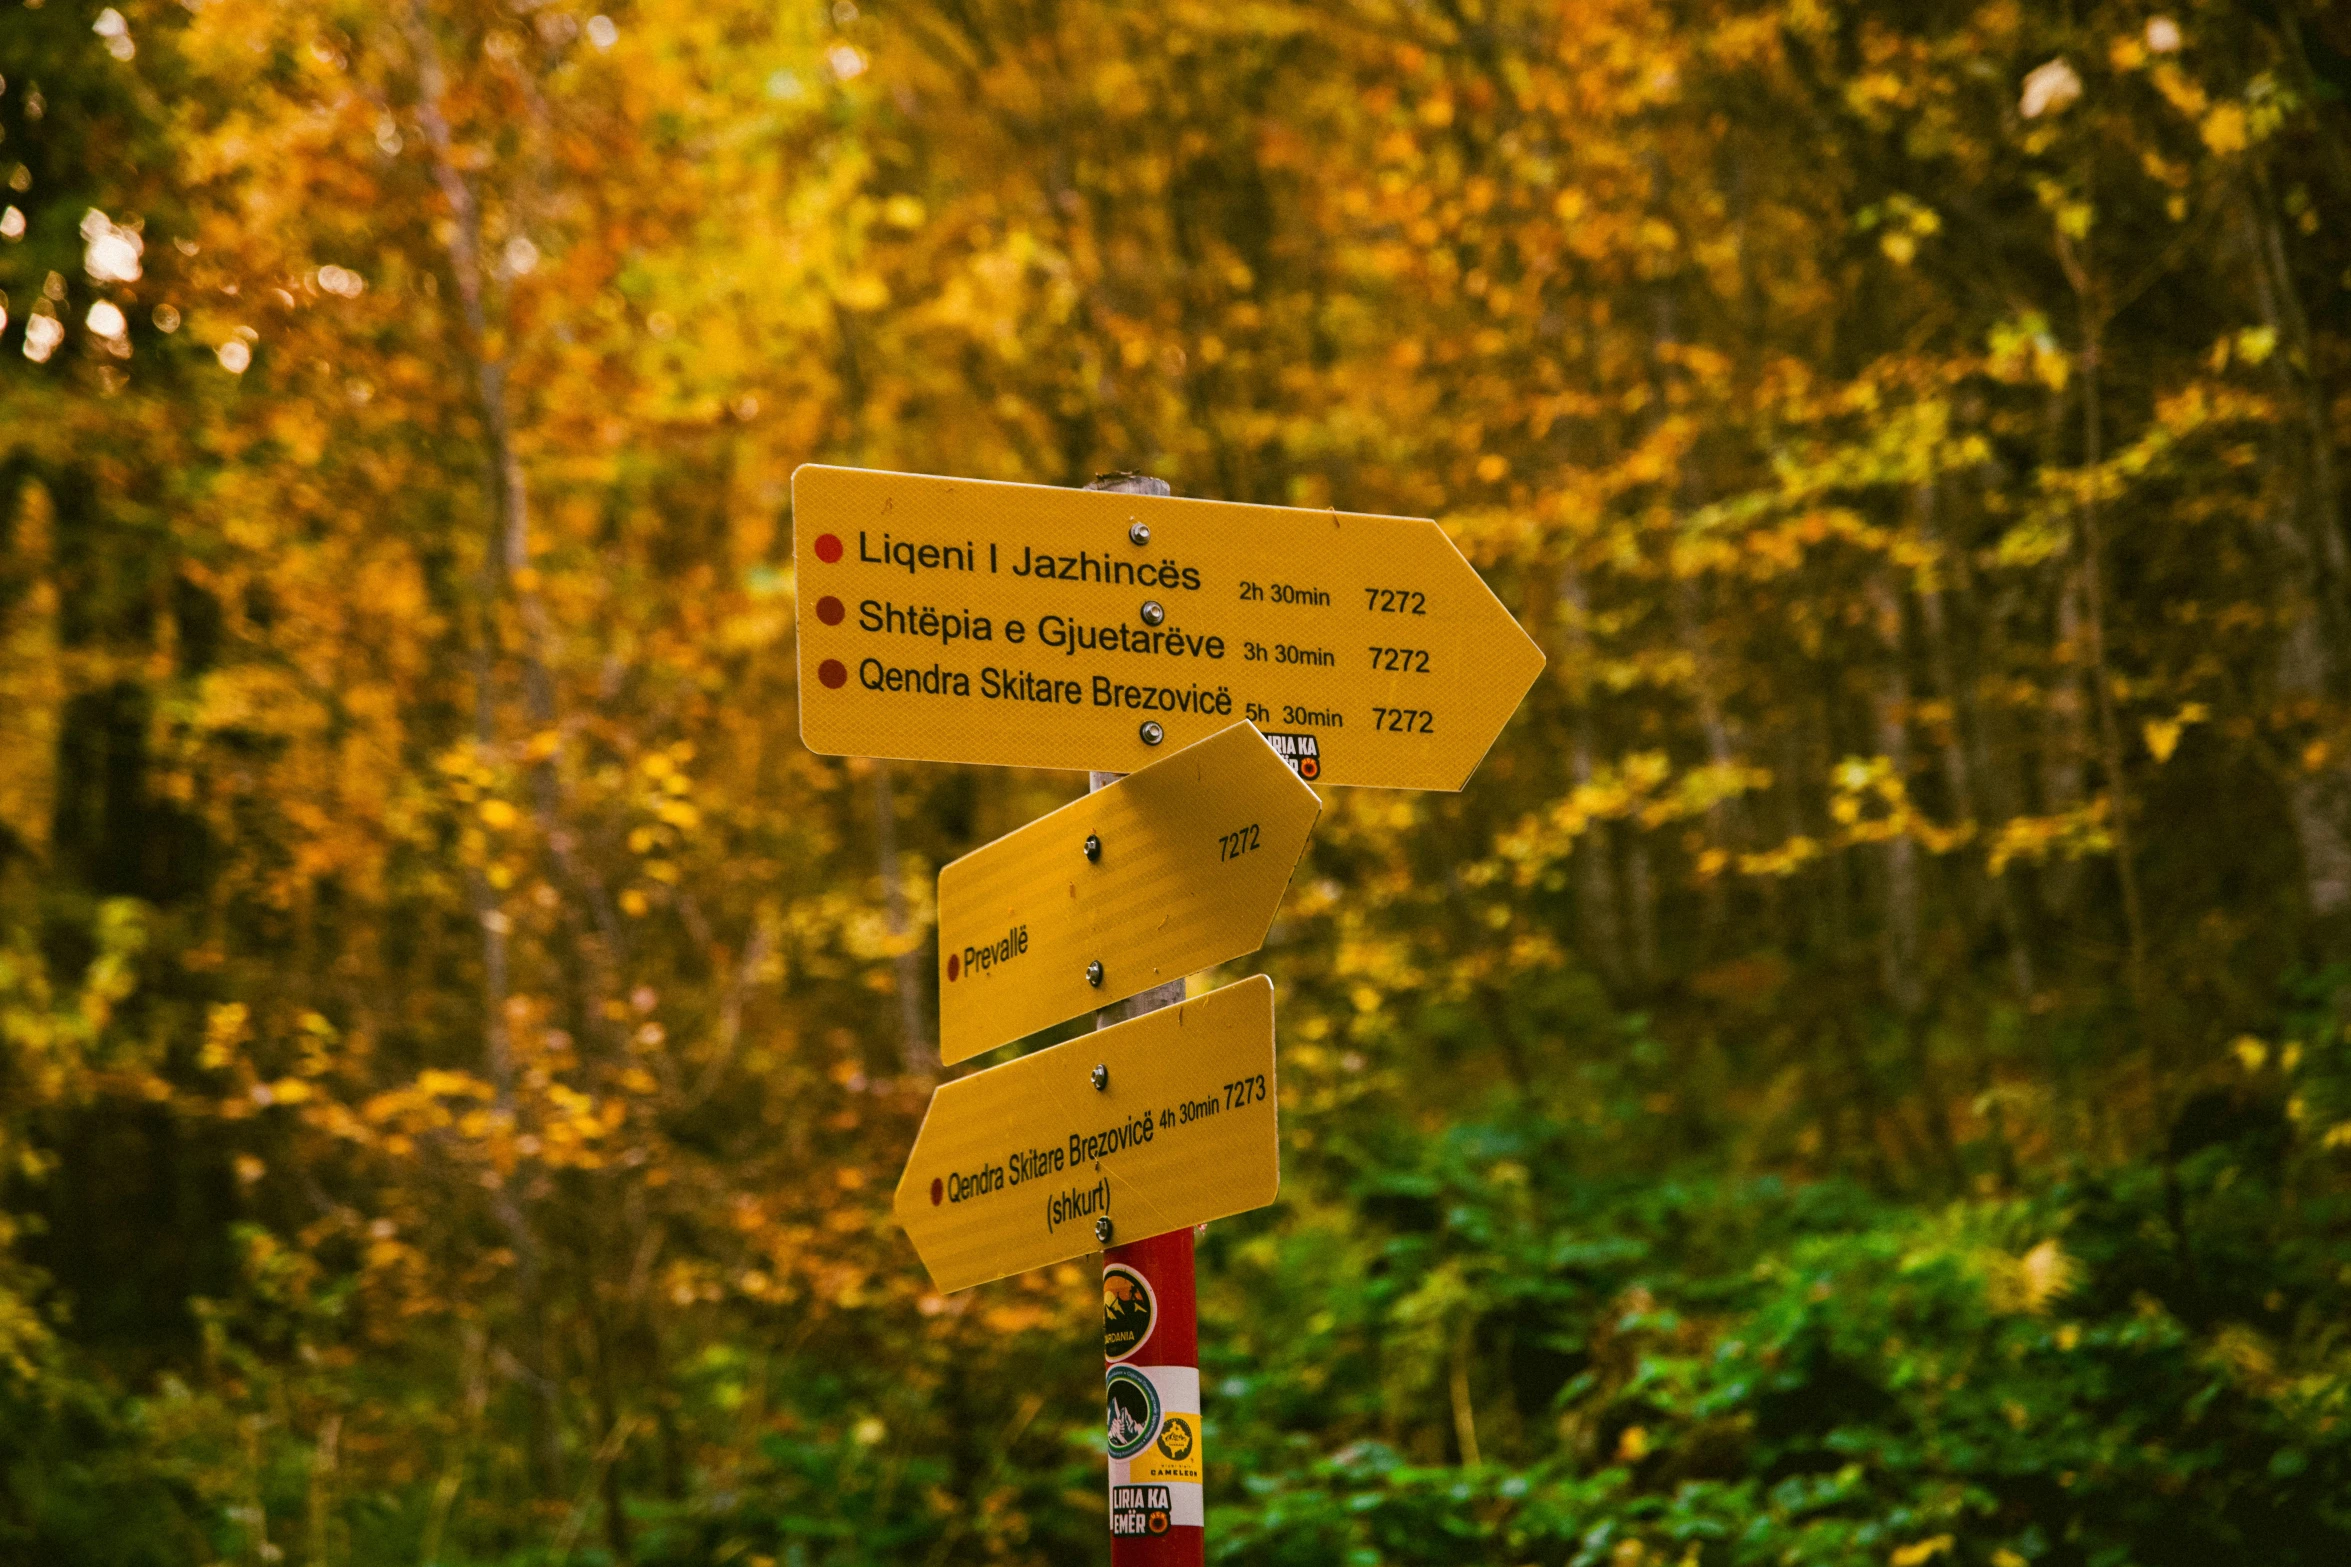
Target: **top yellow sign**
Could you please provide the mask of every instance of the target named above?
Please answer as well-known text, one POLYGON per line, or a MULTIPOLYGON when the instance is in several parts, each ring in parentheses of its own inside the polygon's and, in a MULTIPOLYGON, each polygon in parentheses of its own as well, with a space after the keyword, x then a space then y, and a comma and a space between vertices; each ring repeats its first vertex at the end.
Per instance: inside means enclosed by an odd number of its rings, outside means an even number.
POLYGON ((1127 773, 1244 718, 1310 783, 1446 790, 1462 787, 1543 666, 1544 657, 1433 521, 1077 490, 808 465, 794 473, 803 741, 819 753, 1127 773))

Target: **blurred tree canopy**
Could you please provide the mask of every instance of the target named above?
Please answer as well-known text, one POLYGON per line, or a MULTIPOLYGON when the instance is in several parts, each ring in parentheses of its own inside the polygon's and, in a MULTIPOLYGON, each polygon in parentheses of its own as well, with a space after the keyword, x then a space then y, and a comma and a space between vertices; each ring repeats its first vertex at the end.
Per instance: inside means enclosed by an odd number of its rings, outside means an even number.
POLYGON ((1286 1196, 1202 1243, 1212 1555, 1230 1563, 2331 1564, 2351 1556, 2351 293, 2351 13, 2341 1, 1862 5, 1850 0, 789 0, 384 0, 0 0, 0 1558, 59 1563, 1040 1563, 1102 1556, 1091 1270, 933 1296, 885 1206, 931 1085, 928 906, 936 866, 1075 794, 1081 779, 814 758, 796 739, 788 474, 809 459, 1067 485, 1129 466, 1198 496, 1438 516, 1552 657, 1546 678, 1461 796, 1336 795, 1262 962, 1280 986, 1286 1196))

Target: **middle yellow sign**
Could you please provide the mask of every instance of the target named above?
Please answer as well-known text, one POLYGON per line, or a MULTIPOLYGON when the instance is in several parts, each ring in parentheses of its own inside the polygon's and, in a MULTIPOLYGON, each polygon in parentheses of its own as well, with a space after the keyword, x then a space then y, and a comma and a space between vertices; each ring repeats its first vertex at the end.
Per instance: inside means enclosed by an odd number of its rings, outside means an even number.
POLYGON ((942 1061, 953 1063, 1089 1011, 1259 948, 1320 811, 1320 802, 1251 724, 1242 721, 945 866, 938 881, 939 983, 942 1061))

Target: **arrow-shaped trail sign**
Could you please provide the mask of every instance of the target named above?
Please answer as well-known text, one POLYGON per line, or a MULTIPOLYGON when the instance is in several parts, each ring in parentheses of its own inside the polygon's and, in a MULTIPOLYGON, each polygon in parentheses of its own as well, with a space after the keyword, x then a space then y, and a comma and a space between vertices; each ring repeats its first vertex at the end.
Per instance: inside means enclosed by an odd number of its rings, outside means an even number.
POLYGON ((1433 521, 933 477, 808 465, 793 478, 803 741, 819 753, 1130 773, 1241 718, 1253 721, 1303 778, 1319 783, 1445 790, 1461 788, 1543 666, 1544 657, 1433 521))
POLYGON ((1279 1187, 1272 984, 1259 976, 938 1087, 896 1192, 894 1209, 939 1289, 944 1293, 1266 1205, 1279 1187))
POLYGON ((1320 801, 1251 725, 1242 721, 948 864, 938 876, 940 1055, 949 1064, 1160 984, 1254 951, 1260 946, 1320 810, 1320 801))

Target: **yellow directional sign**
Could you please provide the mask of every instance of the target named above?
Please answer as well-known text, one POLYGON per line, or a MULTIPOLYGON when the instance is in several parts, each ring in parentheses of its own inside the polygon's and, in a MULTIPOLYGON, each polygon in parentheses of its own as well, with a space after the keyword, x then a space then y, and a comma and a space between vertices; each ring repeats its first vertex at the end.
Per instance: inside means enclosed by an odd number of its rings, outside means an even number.
POLYGON ((1271 1203, 1279 1187, 1272 985, 1259 976, 938 1087, 896 1192, 894 1210, 941 1292, 952 1291, 1271 1203))
POLYGON ((949 1064, 1148 988, 1257 950, 1322 807, 1250 724, 1242 721, 948 864, 938 876, 940 1055, 949 1064))
POLYGON ((1065 489, 806 465, 793 478, 803 741, 818 753, 1125 772, 1245 718, 1311 783, 1447 790, 1461 788, 1542 668, 1544 657, 1433 521, 1065 489))

